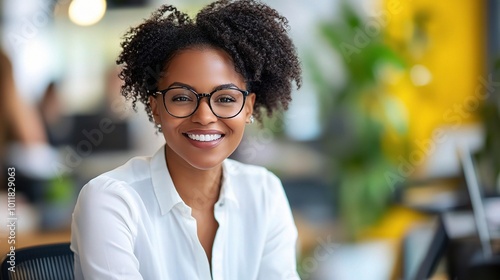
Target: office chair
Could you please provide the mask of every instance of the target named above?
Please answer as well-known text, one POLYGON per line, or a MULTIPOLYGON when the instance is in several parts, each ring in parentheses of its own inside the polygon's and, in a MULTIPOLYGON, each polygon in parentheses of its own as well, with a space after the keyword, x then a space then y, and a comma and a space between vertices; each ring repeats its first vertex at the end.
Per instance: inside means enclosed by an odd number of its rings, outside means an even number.
POLYGON ((70 280, 74 279, 73 271, 74 265, 74 257, 73 253, 70 249, 70 243, 58 243, 52 244, 35 246, 18 249, 15 252, 15 272, 9 271, 12 266, 9 262, 9 256, 5 257, 1 264, 1 275, 0 279, 5 280, 29 280, 33 279, 42 280, 70 280))

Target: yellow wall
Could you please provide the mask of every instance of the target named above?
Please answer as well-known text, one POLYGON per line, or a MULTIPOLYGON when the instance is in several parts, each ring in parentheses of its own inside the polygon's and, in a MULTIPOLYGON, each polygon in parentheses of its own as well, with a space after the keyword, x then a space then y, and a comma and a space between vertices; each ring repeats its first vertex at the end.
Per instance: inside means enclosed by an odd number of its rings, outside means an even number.
POLYGON ((384 6, 389 18, 387 29, 387 39, 409 62, 408 68, 418 64, 425 66, 433 76, 431 82, 423 86, 415 86, 412 82, 408 72, 396 83, 389 86, 389 91, 400 98, 406 106, 409 116, 409 139, 430 139, 433 130, 437 127, 443 125, 451 125, 456 129, 461 124, 477 120, 478 109, 474 106, 483 100, 477 89, 485 90, 478 77, 488 78, 485 74, 485 54, 486 6, 484 1, 462 0, 415 0, 411 1, 401 0, 385 0, 384 6), (418 26, 417 21, 422 22, 418 26))

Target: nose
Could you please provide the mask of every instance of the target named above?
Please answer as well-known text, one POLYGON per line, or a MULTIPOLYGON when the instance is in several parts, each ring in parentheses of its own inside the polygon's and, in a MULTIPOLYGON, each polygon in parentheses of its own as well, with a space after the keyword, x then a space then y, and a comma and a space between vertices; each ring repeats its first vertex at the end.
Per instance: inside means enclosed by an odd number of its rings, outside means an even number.
POLYGON ((195 122, 199 123, 203 125, 206 125, 213 122, 216 122, 218 118, 214 114, 210 108, 209 103, 209 99, 207 98, 201 98, 200 102, 199 100, 199 105, 197 109, 191 117, 192 121, 195 122))

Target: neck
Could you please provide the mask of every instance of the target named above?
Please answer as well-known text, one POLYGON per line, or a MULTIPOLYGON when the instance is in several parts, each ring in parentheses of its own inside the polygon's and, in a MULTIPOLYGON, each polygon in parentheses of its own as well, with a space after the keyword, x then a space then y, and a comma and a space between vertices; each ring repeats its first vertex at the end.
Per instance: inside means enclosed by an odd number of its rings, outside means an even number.
POLYGON ((195 210, 199 210, 212 209, 219 197, 222 178, 222 164, 208 170, 201 170, 192 166, 181 158, 174 152, 167 145, 165 151, 166 160, 169 172, 175 187, 180 196, 186 204, 195 210))

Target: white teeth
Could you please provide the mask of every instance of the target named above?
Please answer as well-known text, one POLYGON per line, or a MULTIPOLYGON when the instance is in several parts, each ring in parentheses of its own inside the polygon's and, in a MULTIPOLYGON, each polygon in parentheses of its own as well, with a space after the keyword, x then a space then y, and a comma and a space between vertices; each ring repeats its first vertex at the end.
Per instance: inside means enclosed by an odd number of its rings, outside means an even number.
POLYGON ((199 134, 187 134, 188 137, 193 140, 204 142, 214 141, 222 137, 222 135, 220 134, 203 134, 197 135, 199 134))

